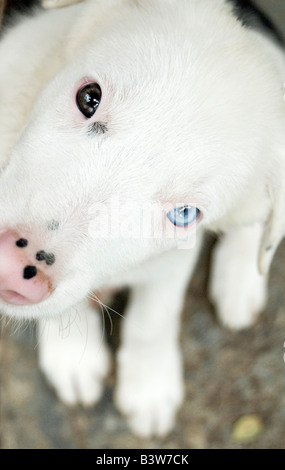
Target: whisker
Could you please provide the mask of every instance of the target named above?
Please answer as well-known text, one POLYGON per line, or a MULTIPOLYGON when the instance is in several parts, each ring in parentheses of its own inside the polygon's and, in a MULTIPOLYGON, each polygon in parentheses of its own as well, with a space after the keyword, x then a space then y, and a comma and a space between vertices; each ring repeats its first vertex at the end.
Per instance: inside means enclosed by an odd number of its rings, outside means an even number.
MULTIPOLYGON (((124 320, 126 320, 126 316, 125 316, 109 306, 108 306, 101 301, 96 295, 94 292, 91 292, 87 297, 91 300, 96 301, 100 306, 101 309, 101 305, 104 309, 105 308, 111 321, 110 311, 114 313, 124 320)), ((139 324, 133 320, 131 320, 133 325, 140 331, 142 331, 143 330, 142 325, 139 324)))
MULTIPOLYGON (((105 317, 104 313, 106 312, 108 316, 110 323, 110 335, 114 334, 113 333, 113 324, 111 316, 109 312, 109 309, 112 310, 111 307, 108 306, 101 301, 94 292, 91 292, 88 296, 89 299, 96 302, 100 307, 101 313, 102 315, 103 327, 105 331, 106 322, 105 321, 105 317)), ((119 313, 114 311, 116 313, 119 315, 119 313)))
POLYGON ((103 306, 117 315, 121 318, 125 320, 126 320, 126 317, 115 310, 109 306, 108 306, 101 301, 94 293, 91 293, 91 296, 88 297, 92 300, 94 300, 103 306))
POLYGON ((101 302, 100 306, 104 311, 105 312, 107 313, 109 319, 110 325, 110 334, 112 337, 113 331, 113 323, 112 318, 109 311, 109 308, 107 307, 102 303, 101 302))
POLYGON ((100 300, 96 301, 99 303, 102 319, 102 330, 101 341, 103 344, 105 331, 106 329, 106 325, 104 313, 103 308, 99 301, 100 300))

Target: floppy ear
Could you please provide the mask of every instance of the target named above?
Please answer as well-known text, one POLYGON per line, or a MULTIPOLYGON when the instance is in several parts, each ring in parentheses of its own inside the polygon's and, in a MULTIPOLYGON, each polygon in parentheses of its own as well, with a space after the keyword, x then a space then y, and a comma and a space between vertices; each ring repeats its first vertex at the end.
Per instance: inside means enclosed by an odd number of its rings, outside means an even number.
POLYGON ((268 217, 265 223, 259 251, 258 265, 260 273, 264 275, 268 273, 272 260, 280 242, 285 235, 285 181, 282 177, 283 173, 281 170, 279 176, 275 175, 274 184, 272 182, 268 188, 269 197, 271 202, 271 205, 268 217))

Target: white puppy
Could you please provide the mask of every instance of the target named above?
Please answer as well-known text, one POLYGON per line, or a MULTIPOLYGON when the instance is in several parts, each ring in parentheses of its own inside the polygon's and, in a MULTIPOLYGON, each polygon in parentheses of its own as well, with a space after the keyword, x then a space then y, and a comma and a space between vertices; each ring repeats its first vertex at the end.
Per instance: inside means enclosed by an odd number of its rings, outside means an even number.
POLYGON ((117 405, 126 416, 132 429, 140 435, 165 434, 172 428, 177 410, 183 400, 183 377, 179 338, 179 320, 185 293, 198 253, 203 231, 210 230, 224 234, 215 252, 210 293, 222 323, 233 329, 249 327, 263 307, 266 299, 266 276, 275 250, 284 233, 285 121, 284 88, 285 56, 277 40, 267 32, 244 25, 235 1, 219 0, 86 0, 65 9, 39 10, 5 30, 0 45, 0 121, 1 125, 0 154, 3 169, 0 180, 0 308, 3 313, 18 318, 39 318, 40 366, 62 400, 69 404, 80 402, 87 405, 95 404, 102 392, 102 381, 108 372, 109 356, 103 341, 100 315, 89 302, 93 291, 130 286, 132 290, 122 330, 122 342, 118 355, 117 405))

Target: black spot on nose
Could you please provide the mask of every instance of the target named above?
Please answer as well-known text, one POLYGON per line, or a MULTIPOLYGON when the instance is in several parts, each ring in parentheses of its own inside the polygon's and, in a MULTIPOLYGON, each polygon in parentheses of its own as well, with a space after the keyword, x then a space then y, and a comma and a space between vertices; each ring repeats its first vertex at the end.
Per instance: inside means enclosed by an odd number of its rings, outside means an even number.
POLYGON ((24 268, 23 275, 24 279, 30 279, 36 276, 37 272, 37 268, 34 266, 27 266, 24 268))
POLYGON ((28 241, 26 239, 22 238, 20 238, 20 239, 16 241, 16 246, 22 248, 27 246, 28 245, 28 241))
POLYGON ((47 265, 51 265, 54 264, 55 260, 55 255, 52 253, 47 253, 43 250, 41 250, 36 253, 36 259, 39 261, 45 261, 47 265))

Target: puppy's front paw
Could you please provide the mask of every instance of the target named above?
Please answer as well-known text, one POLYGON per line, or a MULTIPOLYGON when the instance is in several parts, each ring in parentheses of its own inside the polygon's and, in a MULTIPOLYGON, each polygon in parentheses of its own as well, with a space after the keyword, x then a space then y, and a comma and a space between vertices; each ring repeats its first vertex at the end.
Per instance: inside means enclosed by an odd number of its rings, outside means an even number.
POLYGON ((39 343, 39 358, 40 366, 48 381, 55 390, 59 398, 65 403, 69 405, 74 405, 79 403, 85 406, 90 406, 96 403, 100 399, 103 388, 103 381, 109 370, 110 360, 108 351, 106 347, 102 342, 102 338, 98 337, 97 331, 90 324, 87 332, 80 334, 80 325, 72 325, 63 332, 55 331, 55 328, 47 326, 40 336, 39 343))
POLYGON ((149 437, 153 435, 163 437, 172 429, 175 423, 176 413, 183 400, 183 386, 181 360, 179 352, 175 349, 170 349, 165 351, 155 351, 156 356, 153 356, 149 351, 144 349, 139 352, 130 348, 124 348, 119 352, 118 359, 119 366, 118 375, 118 384, 115 396, 116 403, 120 411, 126 416, 129 426, 133 432, 141 437, 149 437))
POLYGON ((266 303, 266 278, 259 274, 255 266, 239 266, 238 263, 232 269, 228 266, 221 267, 217 270, 212 277, 210 288, 210 298, 216 309, 217 315, 221 323, 226 327, 232 330, 240 330, 248 328, 253 325, 266 303))

